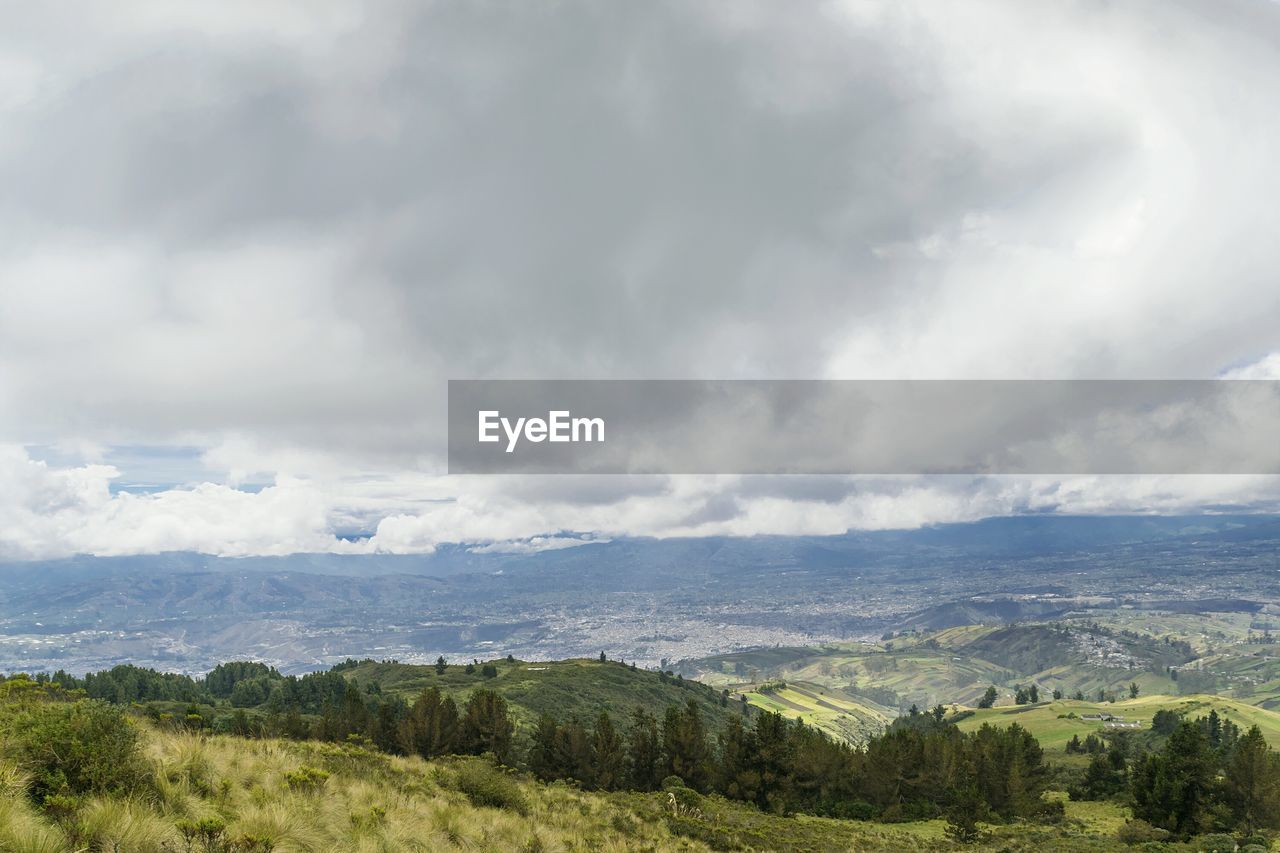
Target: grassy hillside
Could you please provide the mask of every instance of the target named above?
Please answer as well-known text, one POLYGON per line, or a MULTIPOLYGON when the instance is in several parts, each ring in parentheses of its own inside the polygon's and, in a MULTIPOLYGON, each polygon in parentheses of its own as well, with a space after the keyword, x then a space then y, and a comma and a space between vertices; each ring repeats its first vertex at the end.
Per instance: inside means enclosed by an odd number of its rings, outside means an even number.
POLYGON ((838 739, 853 743, 862 743, 885 728, 897 715, 896 711, 835 689, 807 683, 784 683, 786 684, 763 685, 758 689, 743 694, 752 705, 794 719, 800 719, 838 739))
MULTIPOLYGON (((990 684, 997 687, 997 707, 1012 706, 1016 687, 1035 683, 1046 697, 1056 689, 1066 696, 1127 696, 1130 683, 1137 683, 1140 695, 1219 694, 1265 708, 1280 707, 1280 653, 1277 646, 1246 642, 1247 624, 1226 632, 1227 620, 1168 616, 1160 625, 1180 632, 1159 635, 1131 630, 1128 621, 1110 627, 1080 620, 1046 625, 973 625, 947 628, 933 632, 905 632, 876 643, 831 644, 815 648, 753 650, 680 663, 684 674, 747 696, 755 704, 781 711, 762 697, 758 688, 773 681, 836 692, 863 704, 900 712, 913 704, 924 709, 938 704, 974 706, 990 684)), ((839 726, 825 728, 837 734, 839 726)))
POLYGON ((185 851, 440 851, 444 850, 561 851, 769 850, 773 851, 1034 850, 1091 851, 1124 850, 1113 835, 1126 816, 1118 806, 1101 803, 1067 803, 1067 819, 1060 827, 992 826, 989 842, 968 848, 953 847, 945 838, 941 819, 889 825, 808 817, 780 817, 716 797, 702 797, 680 807, 666 793, 585 793, 563 784, 542 785, 474 758, 427 761, 385 755, 354 746, 236 738, 161 731, 139 723, 149 775, 147 789, 131 795, 90 795, 41 809, 28 797, 30 781, 10 763, 0 763, 0 851, 37 851, 108 850, 150 853, 185 851))
POLYGON ((518 728, 529 729, 544 712, 562 720, 576 715, 584 721, 592 721, 604 710, 615 716, 628 714, 635 706, 642 706, 659 716, 671 705, 684 706, 691 698, 698 704, 710 731, 720 731, 729 716, 743 713, 735 704, 724 702, 720 691, 695 681, 670 677, 617 662, 582 659, 548 662, 496 661, 497 676, 486 679, 478 667, 468 675, 463 666, 451 665, 440 675, 433 666, 367 662, 343 670, 343 675, 365 687, 377 683, 384 693, 399 695, 411 702, 423 689, 435 686, 452 695, 461 704, 472 691, 482 687, 499 693, 510 703, 518 728))
POLYGON ((1153 695, 1109 703, 1067 700, 1047 702, 1031 705, 975 709, 956 724, 963 730, 975 730, 985 723, 1004 725, 1016 722, 1030 731, 1047 751, 1062 752, 1071 737, 1077 735, 1082 739, 1089 734, 1105 730, 1101 721, 1080 719, 1083 715, 1102 713, 1122 716, 1127 720, 1139 721, 1143 730, 1149 728, 1152 717, 1160 710, 1169 710, 1184 714, 1187 719, 1208 715, 1211 710, 1217 710, 1219 715, 1234 722, 1244 731, 1256 723, 1272 748, 1280 748, 1280 713, 1235 700, 1211 695, 1177 696, 1153 695))

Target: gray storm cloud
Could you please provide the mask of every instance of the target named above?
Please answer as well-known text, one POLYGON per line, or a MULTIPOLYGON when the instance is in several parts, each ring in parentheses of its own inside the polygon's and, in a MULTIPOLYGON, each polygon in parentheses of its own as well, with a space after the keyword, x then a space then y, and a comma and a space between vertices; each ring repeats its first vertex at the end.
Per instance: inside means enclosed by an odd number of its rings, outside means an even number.
MULTIPOLYGON (((964 3, 125 3, 11 5, 0 30, 0 441, 26 446, 178 445, 204 449, 186 484, 206 486, 126 499, 104 490, 50 510, 47 484, 10 490, 14 551, 335 549, 334 529, 385 524, 389 548, 423 548, 450 537, 487 541, 563 531, 740 533, 942 520, 1017 509, 1022 499, 988 499, 989 490, 943 487, 945 501, 850 486, 850 498, 812 502, 811 485, 778 481, 775 499, 740 481, 555 484, 442 480, 445 380, 450 378, 1210 378, 1227 370, 1270 370, 1267 355, 1280 349, 1279 126, 1270 95, 1280 87, 1280 7, 1268 2, 964 3), (267 500, 216 484, 254 475, 281 482, 273 511, 297 520, 288 531, 253 521, 267 500), (91 542, 68 507, 97 507, 91 542)), ((1095 483, 1073 506, 1166 510, 1161 490, 1095 483)), ((62 476, 108 482, 75 463, 27 470, 39 450, 13 451, 27 481, 62 476)), ((1252 480, 1238 495, 1243 506, 1268 499, 1252 480)), ((1186 508, 1207 496, 1189 485, 1174 503, 1186 508)))

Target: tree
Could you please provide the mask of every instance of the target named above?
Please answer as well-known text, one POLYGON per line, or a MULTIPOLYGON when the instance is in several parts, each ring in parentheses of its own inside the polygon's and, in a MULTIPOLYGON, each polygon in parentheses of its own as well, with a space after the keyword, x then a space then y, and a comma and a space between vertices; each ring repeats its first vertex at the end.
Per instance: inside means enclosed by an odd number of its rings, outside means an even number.
POLYGON ((1259 727, 1255 725, 1237 740, 1225 767, 1224 797, 1238 823, 1246 832, 1251 833, 1260 828, 1274 829, 1280 826, 1280 758, 1271 753, 1259 727))
POLYGON ((984 709, 993 707, 994 704, 998 697, 998 692, 995 686, 993 685, 988 687, 983 696, 978 703, 978 707, 984 709))
POLYGON ((578 718, 572 717, 560 727, 555 740, 555 762, 561 777, 573 779, 586 789, 594 788, 595 772, 595 755, 591 736, 578 718))
POLYGON ((1069 754, 1078 754, 1084 751, 1078 734, 1072 736, 1065 747, 1065 751, 1069 754))
POLYGON ((1033 704, 1039 702, 1039 689, 1037 685, 1033 683, 1028 687, 1028 696, 1029 702, 1033 704))
POLYGON ((599 662, 603 663, 607 661, 606 653, 602 650, 599 655, 599 662))
POLYGON ((1172 734, 1161 752, 1148 754, 1135 770, 1131 786, 1134 816, 1185 838, 1202 831, 1207 825, 1207 813, 1214 773, 1212 756, 1205 733, 1195 723, 1183 722, 1172 734))
POLYGON ((481 675, 487 679, 496 677, 498 673, 496 666, 491 663, 485 663, 481 669, 481 675))
POLYGON ((1167 736, 1172 734, 1177 728, 1181 722, 1181 716, 1173 710, 1162 709, 1155 712, 1152 718, 1151 727, 1152 731, 1162 736, 1167 736))
POLYGON ((1125 789, 1127 782, 1127 768, 1123 753, 1116 748, 1104 754, 1097 754, 1091 761, 1080 784, 1069 788, 1069 795, 1072 800, 1101 800, 1113 797, 1125 789))
POLYGON ((625 782, 626 749, 623 739, 614 726, 608 712, 602 711, 596 721, 593 733, 593 751, 594 755, 593 782, 596 788, 607 791, 619 789, 625 782))
POLYGON ((760 785, 755 804, 762 809, 780 813, 788 811, 791 797, 793 750, 791 731, 787 721, 779 712, 764 713, 756 718, 753 738, 757 750, 760 785))
POLYGON ((957 790, 952 806, 947 811, 947 823, 944 831, 947 838, 958 844, 975 844, 981 841, 984 834, 976 822, 983 805, 982 801, 975 786, 971 784, 957 790))
POLYGON ((475 674, 475 667, 473 663, 467 663, 464 668, 465 674, 470 675, 475 674))
POLYGON ((1063 692, 1060 688, 1055 688, 1052 693, 1053 700, 1058 701, 1063 699, 1063 692))
POLYGON ((759 752, 754 732, 746 726, 740 718, 734 717, 727 722, 725 729, 719 736, 719 749, 720 759, 718 767, 717 789, 727 797, 738 800, 754 802, 759 798, 761 790, 759 752))
POLYGON ((642 707, 637 707, 632 715, 626 746, 626 770, 629 787, 642 791, 658 790, 662 778, 660 765, 662 758, 662 751, 656 718, 642 707))
POLYGON ((1020 706, 1027 704, 1030 700, 1029 694, 1026 688, 1019 686, 1015 692, 1015 704, 1020 706))
POLYGON ((442 694, 437 686, 423 691, 397 726, 399 743, 404 752, 428 758, 452 753, 458 751, 458 713, 456 705, 451 697, 442 694))
POLYGON ((1131 682, 1129 686, 1129 694, 1131 698, 1138 698, 1140 691, 1139 685, 1135 682, 1131 682))
POLYGON ((438 675, 442 675, 446 672, 447 664, 446 660, 443 655, 442 655, 437 658, 435 665, 435 670, 438 675))
POLYGON ((699 708, 694 700, 689 700, 683 711, 673 706, 668 708, 663 723, 663 760, 665 775, 674 775, 683 780, 686 786, 704 794, 709 788, 712 769, 712 754, 699 708))
POLYGON ((511 759, 511 746, 514 729, 513 724, 509 717, 507 703, 504 698, 493 691, 485 689, 476 689, 468 700, 461 723, 461 743, 464 750, 472 754, 492 753, 499 762, 506 763, 511 759))
POLYGON ((403 700, 384 700, 378 705, 376 713, 372 718, 369 736, 371 741, 382 751, 390 753, 398 753, 402 751, 399 741, 399 721, 405 710, 403 700))
POLYGON ((562 769, 559 765, 557 754, 557 745, 560 728, 554 718, 547 714, 543 714, 539 718, 531 738, 531 744, 527 760, 530 771, 541 781, 551 781, 562 776, 562 769))

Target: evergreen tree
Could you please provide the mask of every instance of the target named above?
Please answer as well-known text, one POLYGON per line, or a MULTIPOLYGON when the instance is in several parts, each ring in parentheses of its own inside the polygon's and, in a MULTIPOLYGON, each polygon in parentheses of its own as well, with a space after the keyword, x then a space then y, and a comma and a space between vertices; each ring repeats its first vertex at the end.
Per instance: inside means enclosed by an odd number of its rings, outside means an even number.
POLYGON ((983 696, 978 703, 978 708, 984 709, 993 707, 994 704, 998 697, 998 692, 995 686, 993 685, 988 687, 983 696))
POLYGON ((663 724, 663 760, 665 775, 674 775, 682 779, 687 787, 703 793, 709 791, 712 772, 712 754, 701 714, 695 701, 690 699, 683 711, 673 706, 667 709, 663 724))
POLYGON ((1116 748, 1104 754, 1097 754, 1091 761, 1080 784, 1072 786, 1069 790, 1069 795, 1072 800, 1101 800, 1113 797, 1124 791, 1128 783, 1126 763, 1123 753, 1116 748))
POLYGON ((760 788, 755 804, 762 809, 782 813, 788 812, 791 794, 792 744, 790 726, 782 715, 776 712, 759 715, 755 722, 754 739, 757 750, 760 788))
POLYGON ((447 662, 443 655, 442 655, 437 658, 435 665, 435 670, 438 675, 441 675, 445 674, 447 667, 447 662))
POLYGON ((499 762, 506 763, 510 761, 512 740, 514 728, 509 716, 506 700, 495 692, 485 689, 476 689, 468 700, 461 723, 461 744, 463 749, 470 754, 492 753, 499 762))
POLYGON ((539 719, 531 738, 531 744, 527 762, 530 770, 535 776, 543 781, 550 781, 564 776, 558 759, 557 748, 559 737, 559 727, 554 718, 544 713, 539 719))
POLYGON ((603 710, 597 719, 593 732, 593 744, 594 762, 593 783, 597 789, 609 791, 622 787, 625 782, 626 749, 623 739, 614 726, 608 713, 603 710))
POLYGON ((656 718, 642 707, 637 707, 633 713, 627 739, 627 757, 626 766, 628 785, 633 789, 643 791, 657 790, 662 778, 661 773, 662 751, 656 718))
POLYGON ((555 762, 561 777, 573 779, 586 789, 594 788, 595 770, 595 757, 592 737, 578 718, 574 717, 559 727, 555 743, 555 762))
POLYGON ((1225 766, 1224 798, 1239 826, 1250 833, 1262 828, 1272 829, 1280 828, 1280 758, 1270 751, 1259 727, 1255 725, 1237 740, 1225 766))
POLYGON ((725 729, 719 736, 719 755, 717 789, 727 797, 737 800, 755 802, 760 798, 761 782, 759 768, 759 756, 754 731, 747 728, 739 717, 732 717, 727 721, 725 729))
POLYGON ((1172 734, 1161 752, 1148 754, 1135 770, 1131 786, 1135 816, 1184 838, 1202 831, 1207 825, 1207 811, 1213 783, 1214 767, 1207 737, 1198 725, 1184 721, 1172 734))
POLYGON ((423 691, 405 716, 398 724, 398 739, 401 747, 405 752, 427 758, 458 752, 458 713, 456 705, 451 697, 442 694, 438 687, 434 686, 423 691))

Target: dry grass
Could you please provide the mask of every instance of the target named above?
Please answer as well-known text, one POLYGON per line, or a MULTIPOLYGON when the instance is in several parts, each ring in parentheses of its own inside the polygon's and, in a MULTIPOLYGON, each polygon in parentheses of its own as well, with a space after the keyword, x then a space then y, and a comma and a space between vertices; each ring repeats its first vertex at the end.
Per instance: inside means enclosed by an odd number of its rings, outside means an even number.
MULTIPOLYGON (((586 794, 565 783, 535 784, 474 757, 432 761, 389 756, 357 747, 209 736, 145 729, 143 738, 152 781, 148 795, 133 798, 89 796, 43 811, 30 803, 27 779, 13 765, 0 762, 0 853, 59 853, 63 851, 129 851, 163 853, 338 851, 393 853, 397 851, 527 851, 531 853, 708 850, 707 843, 737 849, 835 851, 947 850, 941 821, 887 825, 762 814, 740 804, 707 797, 704 817, 672 822, 660 794, 586 794)), ((1118 850, 1113 825, 1119 814, 1070 804, 1071 831, 1014 826, 999 828, 984 850, 1118 850)))
POLYGON ((539 786, 507 775, 479 758, 428 763, 418 759, 387 756, 356 747, 218 737, 150 730, 145 733, 146 754, 152 769, 152 793, 146 798, 85 797, 70 812, 55 816, 41 813, 26 797, 26 780, 12 765, 0 764, 0 853, 50 853, 74 850, 136 851, 140 853, 213 849, 292 851, 364 851, 525 850, 534 851, 688 849, 691 845, 670 835, 665 826, 633 820, 625 806, 562 786, 539 786), (471 799, 488 777, 511 800, 495 799, 505 807, 476 806, 471 799), (309 769, 320 782, 310 785, 288 784, 309 769))

